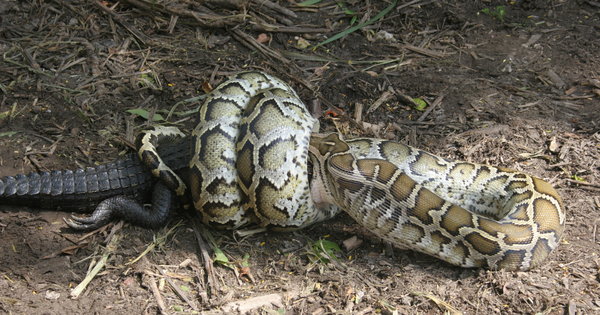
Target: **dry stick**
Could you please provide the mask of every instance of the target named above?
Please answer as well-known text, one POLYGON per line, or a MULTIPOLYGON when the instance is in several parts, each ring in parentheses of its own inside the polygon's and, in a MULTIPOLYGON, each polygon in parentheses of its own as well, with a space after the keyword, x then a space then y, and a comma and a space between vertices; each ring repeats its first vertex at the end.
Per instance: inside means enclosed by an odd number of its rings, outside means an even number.
POLYGON ((274 306, 280 308, 284 306, 283 301, 283 297, 279 294, 275 293, 261 296, 253 297, 243 300, 236 301, 230 302, 223 306, 221 310, 226 313, 232 313, 234 312, 243 314, 248 313, 253 310, 260 308, 266 308, 274 306))
POLYGON ((197 22, 199 26, 213 28, 223 28, 229 26, 235 26, 243 22, 247 15, 241 14, 226 16, 213 14, 201 13, 196 11, 178 8, 174 6, 166 6, 141 0, 123 0, 126 2, 148 12, 153 12, 157 11, 168 14, 192 18, 197 22))
POLYGON ((151 43, 155 41, 144 34, 136 28, 132 26, 127 22, 120 16, 97 0, 93 0, 92 2, 103 11, 111 16, 112 19, 114 20, 126 29, 138 40, 145 46, 147 46, 147 43, 151 43))
POLYGON ((594 187, 596 188, 600 188, 600 184, 598 184, 586 182, 575 180, 570 179, 566 179, 568 182, 584 186, 594 187))
POLYGON ((291 61, 278 52, 258 42, 251 36, 238 29, 235 29, 231 31, 234 38, 239 42, 245 46, 250 49, 254 49, 258 51, 268 57, 274 58, 278 60, 286 65, 290 65, 291 61))
POLYGON ((202 236, 200 229, 203 228, 201 222, 199 222, 198 218, 194 216, 192 219, 194 232, 201 252, 202 259, 204 263, 204 267, 206 274, 207 279, 210 290, 210 294, 213 295, 218 292, 218 284, 213 266, 213 261, 209 254, 208 249, 208 245, 202 236))
MULTIPOLYGON (((593 235, 592 239, 592 243, 595 243, 596 241, 597 223, 600 219, 596 219, 594 222, 593 232, 592 235, 593 235)), ((596 206, 596 209, 597 207, 599 211, 600 209, 600 197, 596 197, 598 196, 594 197, 594 201, 596 206)))
POLYGON ((203 277, 202 269, 198 268, 198 264, 193 264, 190 266, 194 273, 197 280, 195 283, 199 298, 200 298, 200 302, 202 305, 205 301, 205 303, 209 303, 209 299, 208 294, 203 277))
POLYGON ((43 71, 40 66, 35 59, 29 52, 29 51, 24 48, 20 43, 18 46, 21 51, 21 53, 25 58, 29 64, 29 66, 37 72, 41 72, 43 71))
MULTIPOLYGON (((279 15, 274 15, 277 13, 275 12, 268 12, 272 15, 268 15, 267 13, 263 12, 256 12, 260 14, 266 15, 274 19, 280 23, 285 25, 287 26, 291 26, 295 24, 294 22, 293 22, 289 19, 283 16, 279 15)), ((254 18, 258 20, 262 20, 255 14, 250 15, 254 18)))
POLYGON ((434 302, 437 306, 448 313, 452 315, 462 315, 463 313, 455 308, 447 302, 436 296, 430 293, 420 292, 411 292, 412 295, 418 296, 425 297, 429 299, 434 302))
MULTIPOLYGON (((286 66, 290 67, 299 72, 299 67, 294 63, 285 57, 280 53, 258 42, 251 36, 238 29, 233 29, 235 30, 231 30, 232 36, 239 42, 245 46, 250 49, 254 49, 268 57, 273 58, 278 60, 286 66)), ((303 85, 311 91, 315 92, 315 87, 309 82, 295 76, 290 76, 293 80, 303 85)), ((291 69, 287 73, 292 73, 291 69)))
MULTIPOLYGON (((235 9, 239 9, 243 7, 246 4, 247 0, 206 0, 202 2, 204 2, 209 4, 214 7, 224 8, 235 9)), ((197 4, 196 0, 191 1, 195 4, 197 4)))
POLYGON ((195 302, 191 300, 190 300, 187 296, 171 279, 166 273, 164 270, 160 269, 159 268, 159 272, 163 275, 164 278, 169 284, 176 294, 190 306, 193 310, 198 311, 199 309, 195 302))
POLYGON ((252 2, 262 5, 277 12, 288 16, 289 17, 296 18, 297 16, 295 12, 270 1, 266 0, 252 0, 252 2))
POLYGON ((441 58, 445 57, 451 53, 441 53, 431 50, 423 48, 408 44, 405 44, 398 47, 407 49, 417 53, 431 57, 437 58, 441 58))
POLYGON ((254 21, 249 23, 253 24, 252 25, 252 29, 256 31, 265 32, 291 33, 322 33, 329 32, 331 29, 323 28, 306 27, 294 26, 283 26, 270 24, 266 22, 262 21, 254 21))
POLYGON ((82 282, 80 283, 71 291, 70 296, 73 298, 78 298, 88 285, 93 279, 102 269, 105 265, 108 260, 109 256, 115 251, 120 239, 120 235, 114 235, 106 247, 104 252, 101 258, 93 267, 88 273, 82 282))
MULTIPOLYGON (((243 14, 224 16, 214 14, 195 12, 197 11, 179 9, 171 6, 167 7, 154 4, 149 4, 142 0, 124 0, 124 1, 145 11, 159 11, 168 14, 180 16, 194 19, 200 27, 222 28, 230 26, 236 26, 243 23, 250 18, 250 22, 254 31, 267 32, 294 33, 322 33, 330 31, 328 28, 317 28, 290 26, 285 26, 275 25, 260 21, 256 21, 247 15, 243 14)), ((228 7, 222 3, 217 4, 218 1, 209 1, 213 4, 222 7, 228 7)), ((224 3, 228 3, 236 9, 240 6, 225 0, 224 3)))
POLYGON ((391 89, 383 92, 379 98, 369 107, 366 114, 369 114, 376 110, 379 107, 385 102, 386 102, 391 99, 395 92, 391 89))
POLYGON ((433 103, 417 120, 418 121, 423 121, 433 110, 436 107, 440 104, 445 96, 445 94, 442 94, 435 99, 433 103))
POLYGON ((148 282, 157 304, 162 314, 166 314, 167 308, 160 292, 160 291, 157 286, 156 283, 154 276, 148 275, 148 282))
POLYGON ((398 91, 395 91, 395 93, 396 97, 400 99, 401 102, 407 103, 411 105, 415 108, 416 108, 420 105, 416 103, 413 98, 409 96, 398 91))

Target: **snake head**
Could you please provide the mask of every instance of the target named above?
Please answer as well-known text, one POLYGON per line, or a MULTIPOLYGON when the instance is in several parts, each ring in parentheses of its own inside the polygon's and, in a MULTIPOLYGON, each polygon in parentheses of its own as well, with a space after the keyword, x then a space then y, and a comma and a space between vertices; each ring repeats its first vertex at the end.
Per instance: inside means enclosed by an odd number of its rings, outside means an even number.
POLYGON ((348 152, 350 148, 341 138, 339 134, 332 133, 326 134, 312 133, 309 148, 309 160, 311 196, 317 208, 326 208, 330 205, 338 205, 332 193, 333 186, 330 181, 330 177, 328 171, 328 159, 335 154, 340 153, 348 152))

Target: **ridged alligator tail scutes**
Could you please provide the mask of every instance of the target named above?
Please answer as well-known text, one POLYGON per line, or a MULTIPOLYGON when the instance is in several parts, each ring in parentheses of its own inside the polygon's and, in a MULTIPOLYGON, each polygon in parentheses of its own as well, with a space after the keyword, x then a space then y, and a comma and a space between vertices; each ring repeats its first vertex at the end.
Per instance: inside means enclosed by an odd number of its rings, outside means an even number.
MULTIPOLYGON (((157 227, 162 225, 168 217, 173 199, 172 192, 165 186, 157 181, 135 154, 131 154, 117 161, 97 166, 74 170, 56 170, 48 172, 37 172, 0 177, 0 205, 20 205, 53 210, 87 212, 95 208, 91 216, 85 217, 73 216, 65 221, 74 229, 83 230, 93 229, 104 225, 113 218, 118 217, 137 225, 147 227, 157 227), (152 202, 152 209, 144 208, 139 202, 152 202)), ((168 145, 163 145, 160 151, 165 160, 173 169, 182 170, 186 168, 190 152, 188 140, 168 145)))

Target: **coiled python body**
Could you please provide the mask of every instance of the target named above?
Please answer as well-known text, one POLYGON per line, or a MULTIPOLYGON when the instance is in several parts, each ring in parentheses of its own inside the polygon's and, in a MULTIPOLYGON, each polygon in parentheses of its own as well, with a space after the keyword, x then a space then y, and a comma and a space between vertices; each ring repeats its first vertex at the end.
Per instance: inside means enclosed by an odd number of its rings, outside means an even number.
MULTIPOLYGON (((560 196, 546 181, 509 169, 464 162, 454 162, 396 142, 377 139, 344 140, 338 135, 310 134, 316 122, 293 90, 281 80, 260 72, 243 72, 224 82, 213 91, 200 109, 200 122, 194 132, 195 150, 190 163, 191 175, 189 182, 195 208, 201 212, 206 223, 237 227, 251 222, 286 227, 300 227, 332 217, 340 208, 375 234, 397 246, 422 252, 463 267, 487 267, 493 269, 525 270, 539 265, 558 244, 563 231, 565 216, 560 196), (313 169, 309 177, 309 155, 313 169)), ((176 183, 172 175, 167 182, 176 183)))
POLYGON ((311 155, 325 191, 319 198, 325 202, 333 202, 373 233, 399 247, 412 249, 435 256, 452 264, 467 267, 486 267, 492 269, 525 270, 540 265, 558 244, 563 231, 565 218, 561 199, 555 190, 545 181, 513 170, 465 162, 454 162, 396 142, 377 139, 365 139, 343 140, 336 134, 314 136, 311 142, 311 155))
POLYGON ((177 128, 161 126, 143 131, 138 138, 139 156, 160 180, 180 196, 189 189, 195 209, 201 213, 203 222, 210 225, 227 228, 236 228, 250 224, 283 228, 300 228, 332 217, 339 211, 337 207, 325 205, 316 210, 311 197, 309 182, 308 149, 311 132, 317 123, 293 89, 282 81, 265 73, 255 71, 238 73, 214 89, 200 108, 198 125, 192 132, 194 147, 189 166, 189 175, 184 181, 165 163, 157 152, 156 144, 162 134, 166 137, 183 137, 177 128))

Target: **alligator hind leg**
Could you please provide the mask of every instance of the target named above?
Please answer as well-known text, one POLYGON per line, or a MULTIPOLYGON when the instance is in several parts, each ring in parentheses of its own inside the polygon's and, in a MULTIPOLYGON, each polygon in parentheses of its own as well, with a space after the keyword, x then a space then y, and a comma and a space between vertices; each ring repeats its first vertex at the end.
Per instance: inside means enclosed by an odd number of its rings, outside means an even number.
POLYGON ((70 219, 65 219, 66 224, 72 228, 78 230, 90 230, 98 228, 108 223, 115 218, 120 218, 135 225, 150 228, 156 228, 164 225, 169 215, 173 201, 173 192, 162 183, 158 182, 153 188, 152 197, 152 204, 150 209, 146 208, 133 199, 122 195, 111 197, 102 201, 90 216, 82 217, 72 215, 70 219))

